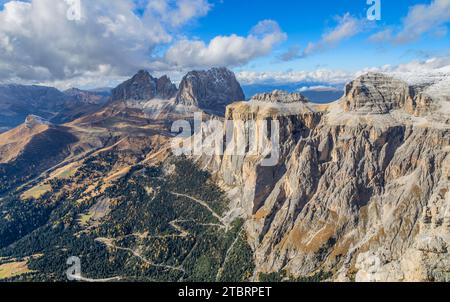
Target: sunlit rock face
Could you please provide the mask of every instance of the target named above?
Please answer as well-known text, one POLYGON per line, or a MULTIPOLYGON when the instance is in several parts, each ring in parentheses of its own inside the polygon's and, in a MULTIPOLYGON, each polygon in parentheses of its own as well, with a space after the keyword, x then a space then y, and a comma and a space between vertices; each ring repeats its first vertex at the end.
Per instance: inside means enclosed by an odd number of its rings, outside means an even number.
POLYGON ((403 81, 381 73, 368 73, 347 84, 345 90, 345 94, 341 101, 343 107, 346 112, 353 112, 356 114, 385 114, 395 110, 403 109, 408 113, 417 116, 422 116, 427 114, 432 108, 432 97, 426 93, 424 87, 410 86, 403 81))
POLYGON ((346 111, 351 111, 361 113, 369 113, 384 114, 394 109, 398 109, 403 107, 409 95, 409 87, 407 83, 393 78, 383 74, 375 73, 370 73, 360 77, 346 86, 345 91, 345 101, 343 104, 346 111))
POLYGON ((245 98, 243 91, 233 72, 225 68, 214 68, 207 71, 193 71, 188 73, 181 81, 176 99, 177 104, 188 106, 194 106, 209 112, 215 113, 223 116, 225 112, 225 107, 230 104, 237 101, 243 101, 245 98))
POLYGON ((404 82, 379 74, 368 74, 347 85, 346 95, 338 102, 325 106, 315 106, 297 95, 288 95, 281 92, 257 96, 249 102, 240 102, 228 106, 226 117, 232 124, 233 138, 223 156, 196 158, 200 163, 212 171, 223 188, 229 193, 233 208, 245 217, 248 240, 255 253, 257 272, 277 272, 283 270, 294 276, 306 276, 322 271, 333 273, 333 280, 381 281, 450 281, 449 264, 450 230, 450 126, 440 116, 431 97, 415 92, 404 82), (248 144, 251 133, 243 128, 241 121, 260 121, 277 120, 280 126, 279 162, 272 166, 262 166, 266 153, 233 154, 231 147, 248 144))

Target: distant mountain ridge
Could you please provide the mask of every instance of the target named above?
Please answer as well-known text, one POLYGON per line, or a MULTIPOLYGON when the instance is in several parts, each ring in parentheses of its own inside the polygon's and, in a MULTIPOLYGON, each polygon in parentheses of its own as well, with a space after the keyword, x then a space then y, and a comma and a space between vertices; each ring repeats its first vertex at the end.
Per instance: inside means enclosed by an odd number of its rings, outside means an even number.
POLYGON ((10 85, 0 85, 0 131, 9 129, 21 124, 28 115, 36 115, 48 120, 57 123, 62 123, 67 122, 76 117, 87 113, 97 109, 109 99, 109 92, 92 92, 74 88, 63 92, 55 88, 45 86, 12 84, 10 85))
POLYGON ((283 84, 247 84, 241 85, 244 91, 246 96, 250 98, 257 94, 264 93, 270 91, 277 90, 281 90, 293 93, 295 92, 299 92, 313 102, 320 103, 329 103, 337 100, 342 97, 343 93, 343 86, 329 87, 326 89, 318 87, 325 86, 324 83, 299 83, 283 84))
MULTIPOLYGON (((180 99, 146 99, 152 88, 150 75, 142 73, 142 78, 126 82, 124 91, 139 98, 109 102, 100 109, 59 126, 43 117, 29 115, 20 126, 0 135, 0 214, 0 251, 0 266, 22 265, 25 271, 0 277, 9 281, 66 281, 67 258, 77 254, 83 261, 85 278, 119 278, 124 281, 304 281, 445 281, 450 279, 450 202, 450 120, 447 78, 430 85, 414 86, 384 74, 368 73, 350 82, 338 101, 326 105, 310 102, 303 94, 277 90, 227 105, 225 115, 231 135, 221 156, 204 153, 179 158, 173 151, 172 120, 192 120, 192 110, 209 110, 215 97, 230 92, 220 106, 240 95, 239 90, 221 84, 220 77, 234 78, 227 72, 190 72, 180 99), (256 135, 245 125, 254 125, 262 130, 269 120, 272 134, 279 128, 279 140, 268 135, 256 135), (277 159, 269 166, 264 164, 271 148, 276 148, 277 159), (254 148, 256 136, 264 148, 254 148), (151 115, 151 111, 168 113, 151 115), (214 88, 203 90, 205 85, 214 88)), ((216 121, 222 118, 205 114, 203 119, 216 121)), ((215 130, 212 126, 203 128, 206 137, 215 130)), ((221 138, 212 144, 225 142, 221 138)))
POLYGON ((146 108, 159 108, 164 107, 164 110, 174 110, 196 108, 217 115, 224 115, 226 106, 236 101, 241 101, 246 99, 242 89, 233 72, 225 68, 214 68, 204 71, 191 71, 184 76, 178 88, 171 81, 166 75, 159 78, 152 77, 149 72, 142 70, 135 75, 112 90, 112 102, 125 101, 131 106, 140 106, 146 108))
MULTIPOLYGON (((265 89, 269 86, 253 87, 241 86, 234 73, 226 68, 213 68, 209 70, 199 70, 188 72, 182 79, 178 87, 165 75, 158 78, 152 76, 148 71, 140 70, 133 77, 114 88, 108 88, 96 90, 85 90, 74 88, 63 91, 51 87, 18 85, 0 85, 0 133, 18 125, 29 115, 36 115, 57 124, 66 123, 96 111, 109 101, 115 102, 119 101, 136 102, 137 107, 146 107, 146 111, 151 113, 155 112, 179 110, 184 111, 197 108, 209 113, 221 116, 225 115, 225 107, 234 102, 246 100, 244 89, 250 98, 256 92, 263 92, 276 89, 265 89)), ((328 91, 306 90, 301 93, 313 102, 324 103, 335 100, 342 96, 342 92, 338 89, 328 91)), ((298 90, 298 87, 293 86, 282 89, 290 92, 298 90)))
POLYGON ((63 109, 64 105, 68 98, 65 94, 56 89, 51 87, 37 86, 13 85, 0 85, 0 127, 6 127, 8 128, 16 126, 23 122, 28 115, 35 114, 43 117, 49 120, 57 112, 63 109))
POLYGON ((64 94, 70 97, 75 101, 80 103, 91 104, 103 104, 107 102, 111 94, 111 91, 105 90, 97 90, 99 91, 93 90, 91 91, 87 90, 83 90, 76 88, 72 88, 67 90, 66 91, 65 89, 64 94))

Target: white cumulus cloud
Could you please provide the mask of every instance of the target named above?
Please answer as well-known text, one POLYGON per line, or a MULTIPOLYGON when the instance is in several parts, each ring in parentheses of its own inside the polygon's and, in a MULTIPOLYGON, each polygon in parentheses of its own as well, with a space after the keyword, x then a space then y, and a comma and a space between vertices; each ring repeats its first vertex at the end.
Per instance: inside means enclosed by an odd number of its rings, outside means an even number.
POLYGON ((429 33, 439 36, 446 35, 447 33, 447 26, 450 21, 450 0, 434 0, 427 4, 421 4, 410 7, 408 14, 403 19, 401 27, 399 30, 395 31, 391 28, 384 30, 373 35, 370 39, 375 42, 386 41, 397 43, 405 43, 413 41, 419 38, 424 34, 429 33))
POLYGON ((439 28, 450 21, 450 0, 434 0, 428 5, 417 5, 412 7, 403 22, 403 30, 397 35, 396 40, 399 42, 407 42, 416 39, 425 33, 439 28))
POLYGON ((70 1, 56 0, 32 0, 28 1, 8 1, 0 9, 0 81, 48 83, 66 81, 78 82, 83 78, 117 77, 131 74, 144 67, 153 71, 168 69, 167 64, 156 58, 155 50, 158 46, 173 42, 174 33, 184 24, 207 13, 211 7, 206 0, 113 0, 81 0, 81 19, 73 20, 67 17, 70 1), (136 11, 142 9, 141 14, 136 11))
POLYGON ((347 82, 354 77, 355 73, 341 70, 321 69, 317 69, 319 70, 307 71, 274 72, 244 71, 237 73, 237 77, 240 82, 245 85, 256 84, 278 84, 303 83, 311 82, 312 83, 320 82, 332 84, 339 84, 347 82))
POLYGON ((246 37, 240 36, 234 34, 229 36, 218 36, 212 39, 208 44, 199 40, 190 40, 186 39, 179 41, 169 48, 164 58, 170 63, 182 68, 205 68, 215 66, 236 66, 243 65, 255 58, 269 54, 276 45, 285 40, 287 36, 275 21, 269 20, 264 20, 257 24, 246 37))
POLYGON ((407 63, 396 65, 389 65, 369 67, 356 71, 351 71, 331 69, 321 69, 309 71, 274 72, 252 71, 242 71, 237 74, 238 79, 243 85, 262 84, 282 84, 305 83, 323 83, 329 86, 336 87, 344 84, 354 79, 358 76, 370 72, 383 72, 404 80, 411 84, 416 84, 421 83, 432 82, 437 79, 450 75, 450 57, 437 57, 425 60, 415 60, 407 63))
POLYGON ((209 12, 211 5, 205 0, 176 0, 178 1, 170 0, 152 0, 147 2, 145 13, 145 18, 148 20, 155 20, 155 19, 175 27, 183 24, 187 22, 196 17, 205 15, 209 12))

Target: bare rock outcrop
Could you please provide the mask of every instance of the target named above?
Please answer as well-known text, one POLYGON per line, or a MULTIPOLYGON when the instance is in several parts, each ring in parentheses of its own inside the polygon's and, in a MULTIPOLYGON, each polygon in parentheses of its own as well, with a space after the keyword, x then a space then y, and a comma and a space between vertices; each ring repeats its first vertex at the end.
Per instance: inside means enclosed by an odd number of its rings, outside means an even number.
POLYGON ((360 114, 386 114, 394 110, 402 109, 408 113, 417 116, 422 116, 427 114, 432 108, 433 99, 418 87, 409 86, 406 82, 381 73, 366 73, 345 86, 345 94, 341 102, 345 111, 360 114))
POLYGON ((433 104, 433 100, 430 96, 425 93, 422 93, 422 92, 409 97, 408 98, 405 104, 405 111, 415 116, 423 116, 430 112, 432 110, 433 104))
POLYGON ((252 101, 260 102, 281 103, 289 104, 290 103, 295 103, 299 102, 306 103, 310 101, 300 93, 289 93, 285 91, 279 90, 275 90, 274 92, 268 93, 258 94, 252 97, 252 101))
POLYGON ((25 126, 29 128, 32 128, 41 125, 51 125, 51 123, 45 119, 39 116, 35 115, 29 115, 25 120, 25 126))
MULTIPOLYGON (((382 281, 448 281, 450 277, 448 253, 450 238, 450 165, 450 126, 440 123, 416 124, 413 119, 404 118, 408 114, 405 105, 411 95, 408 85, 386 76, 376 75, 361 78, 349 85, 345 97, 333 106, 350 110, 344 115, 329 109, 318 111, 310 104, 302 102, 284 103, 278 100, 279 92, 228 106, 227 118, 232 124, 233 137, 223 156, 197 158, 201 163, 212 171, 233 201, 233 207, 241 209, 246 221, 248 240, 255 253, 256 269, 255 274, 284 271, 293 276, 308 276, 321 272, 331 272, 333 280, 382 281), (250 150, 251 132, 241 122, 251 120, 256 121, 256 131, 261 128, 258 123, 275 120, 279 123, 279 159, 273 166, 262 165, 267 156, 267 151, 238 154, 232 149, 239 145, 250 150), (389 113, 398 109, 404 110, 400 116, 389 113), (276 100, 271 103, 262 100, 276 100)), ((269 138, 265 137, 267 147, 275 147, 269 138)), ((433 107, 427 114, 434 116, 433 107)), ((287 99, 298 98, 293 95, 287 99)))
POLYGON ((225 68, 214 68, 207 71, 193 71, 188 73, 182 80, 180 84, 178 93, 176 97, 176 103, 181 105, 197 107, 206 111, 222 115, 225 113, 225 107, 233 102, 245 100, 244 93, 233 72, 225 68))
POLYGON ((387 113, 392 110, 402 108, 406 101, 409 95, 409 86, 404 82, 380 73, 368 73, 358 78, 354 81, 348 84, 345 89, 345 101, 343 104, 346 111, 354 111, 360 113, 369 113, 382 114, 387 113))
POLYGON ((177 88, 166 75, 158 79, 151 76, 147 71, 141 70, 137 74, 114 89, 112 91, 112 101, 148 101, 156 98, 166 100, 174 97, 177 92, 177 88))

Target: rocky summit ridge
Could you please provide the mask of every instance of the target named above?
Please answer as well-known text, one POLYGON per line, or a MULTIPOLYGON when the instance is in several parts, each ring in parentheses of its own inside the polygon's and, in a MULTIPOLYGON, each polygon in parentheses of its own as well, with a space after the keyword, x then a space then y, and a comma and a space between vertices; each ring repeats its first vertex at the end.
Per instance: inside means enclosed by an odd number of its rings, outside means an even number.
POLYGON ((361 114, 386 114, 393 110, 402 109, 411 114, 419 116, 429 112, 431 108, 432 98, 421 90, 419 87, 409 86, 406 82, 381 73, 368 73, 359 77, 345 86, 345 94, 343 98, 343 106, 346 112, 353 112, 361 114))
POLYGON ((138 101, 144 101, 157 98, 162 99, 169 99, 175 96, 177 89, 176 87, 167 76, 163 76, 157 79, 150 75, 150 73, 144 70, 141 70, 130 79, 119 85, 119 86, 112 90, 112 101, 127 101, 131 100, 138 101))
POLYGON ((285 91, 279 90, 274 90, 274 91, 270 93, 266 93, 258 94, 252 97, 251 101, 261 102, 278 103, 283 103, 287 104, 292 103, 296 103, 300 102, 305 103, 309 102, 309 101, 306 97, 299 93, 289 93, 285 91))
POLYGON ((178 88, 171 81, 167 76, 163 76, 158 79, 151 76, 149 72, 142 70, 132 77, 112 90, 112 102, 125 101, 131 107, 151 108, 152 112, 157 107, 159 112, 162 106, 165 111, 179 111, 186 112, 195 109, 199 109, 209 113, 223 116, 226 106, 236 101, 241 101, 245 99, 244 93, 233 72, 225 68, 214 68, 204 71, 191 71, 184 76, 178 88))
POLYGON ((220 115, 224 114, 226 106, 234 102, 246 100, 242 89, 233 72, 225 68, 213 68, 206 71, 194 71, 190 72, 182 79, 176 99, 176 103, 188 106, 195 106, 220 115))

